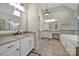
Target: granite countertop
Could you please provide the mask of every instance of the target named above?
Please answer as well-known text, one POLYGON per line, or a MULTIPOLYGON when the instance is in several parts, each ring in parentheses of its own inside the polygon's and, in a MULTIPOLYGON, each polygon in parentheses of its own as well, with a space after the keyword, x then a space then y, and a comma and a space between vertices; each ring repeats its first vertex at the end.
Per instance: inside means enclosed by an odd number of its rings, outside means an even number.
POLYGON ((13 35, 0 37, 0 45, 5 45, 3 44, 9 43, 14 41, 19 40, 23 38, 28 37, 31 35, 33 35, 33 33, 24 33, 20 35, 13 35))

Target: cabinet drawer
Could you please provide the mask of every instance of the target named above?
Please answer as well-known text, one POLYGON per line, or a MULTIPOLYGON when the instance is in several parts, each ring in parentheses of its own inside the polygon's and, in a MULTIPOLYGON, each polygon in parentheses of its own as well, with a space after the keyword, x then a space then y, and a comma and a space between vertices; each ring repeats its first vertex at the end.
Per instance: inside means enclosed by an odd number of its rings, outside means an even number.
POLYGON ((6 52, 7 52, 12 49, 16 47, 19 47, 19 41, 13 41, 15 42, 8 43, 4 45, 1 45, 0 48, 0 55, 6 52))

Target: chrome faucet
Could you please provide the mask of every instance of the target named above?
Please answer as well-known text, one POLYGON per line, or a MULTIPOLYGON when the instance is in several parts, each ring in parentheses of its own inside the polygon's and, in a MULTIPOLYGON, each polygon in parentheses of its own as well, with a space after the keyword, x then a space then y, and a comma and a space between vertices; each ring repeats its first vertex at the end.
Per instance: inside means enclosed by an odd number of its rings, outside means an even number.
POLYGON ((21 34, 20 30, 19 32, 18 30, 16 34, 18 35, 21 34))

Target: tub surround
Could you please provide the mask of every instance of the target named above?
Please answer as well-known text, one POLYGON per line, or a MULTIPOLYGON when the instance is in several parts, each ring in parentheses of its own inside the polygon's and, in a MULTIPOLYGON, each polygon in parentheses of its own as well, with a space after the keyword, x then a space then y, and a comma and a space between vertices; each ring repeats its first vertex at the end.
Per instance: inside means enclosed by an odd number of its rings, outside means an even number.
POLYGON ((76 47, 79 47, 79 45, 77 43, 77 35, 65 34, 60 34, 60 41, 62 45, 68 53, 70 55, 75 56, 76 54, 76 47))
POLYGON ((62 37, 69 39, 67 40, 76 46, 78 46, 77 43, 77 35, 65 34, 61 34, 61 36, 64 36, 62 37))
POLYGON ((76 30, 60 30, 58 31, 62 34, 65 34, 76 35, 76 30))

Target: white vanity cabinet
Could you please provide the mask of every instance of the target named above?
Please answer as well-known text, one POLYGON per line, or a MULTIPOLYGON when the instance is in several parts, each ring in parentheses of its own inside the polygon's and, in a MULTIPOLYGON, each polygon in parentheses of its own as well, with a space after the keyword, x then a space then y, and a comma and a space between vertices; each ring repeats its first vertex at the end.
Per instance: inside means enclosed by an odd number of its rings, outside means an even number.
POLYGON ((44 31, 42 32, 41 33, 41 37, 44 38, 50 38, 51 40, 52 36, 52 32, 50 31, 44 31))
POLYGON ((32 50, 33 48, 34 50, 34 35, 29 35, 29 36, 21 38, 18 40, 11 42, 7 42, 6 44, 0 45, 0 56, 27 56, 32 50))
POLYGON ((19 41, 15 41, 15 42, 8 43, 0 46, 0 56, 19 56, 19 41))
POLYGON ((1 55, 4 56, 19 56, 19 50, 16 48, 12 49, 10 51, 6 52, 3 54, 1 55))
POLYGON ((21 56, 25 56, 30 52, 30 48, 29 37, 28 37, 21 39, 21 45, 20 43, 21 49, 21 56))
POLYGON ((20 44, 21 48, 21 56, 25 56, 29 54, 34 47, 34 36, 31 35, 31 36, 21 39, 21 46, 20 44))

